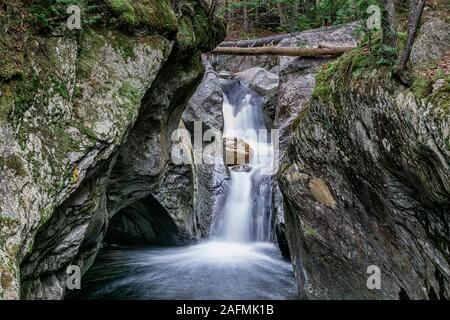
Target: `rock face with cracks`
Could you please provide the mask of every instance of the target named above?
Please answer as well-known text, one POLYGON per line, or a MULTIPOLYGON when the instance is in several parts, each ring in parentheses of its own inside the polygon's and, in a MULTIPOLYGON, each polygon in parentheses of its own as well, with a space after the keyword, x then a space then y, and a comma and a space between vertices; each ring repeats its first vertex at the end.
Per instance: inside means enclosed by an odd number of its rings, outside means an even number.
MULTIPOLYGON (((417 98, 417 93, 396 81, 389 68, 371 68, 362 49, 356 49, 324 67, 316 77, 317 81, 311 100, 304 104, 296 120, 295 129, 287 148, 279 176, 281 190, 284 196, 287 235, 293 264, 302 297, 310 299, 448 299, 450 294, 449 227, 450 197, 450 164, 448 91, 449 79, 444 79, 440 89, 421 98, 417 98), (381 272, 381 290, 370 290, 367 285, 369 266, 377 266, 381 272)), ((414 48, 413 57, 422 57, 424 52, 443 52, 442 47, 448 45, 438 41, 420 41, 420 35, 428 32, 429 23, 425 23, 419 35, 419 41, 414 48)), ((279 100, 293 101, 288 89, 282 90, 279 100)))
MULTIPOLYGON (((67 265, 77 264, 86 271, 95 257, 112 217, 140 201, 155 201, 166 218, 175 238, 182 241, 193 239, 199 231, 192 214, 192 198, 185 191, 193 186, 191 169, 170 168, 171 131, 176 129, 188 100, 200 81, 204 70, 200 60, 200 52, 212 49, 224 37, 224 25, 219 21, 210 21, 203 1, 180 1, 174 8, 168 0, 155 2, 135 1, 127 8, 117 6, 117 2, 105 1, 104 7, 109 10, 100 26, 85 26, 81 32, 58 31, 62 36, 54 37, 40 29, 14 29, 17 34, 8 33, 2 28, 0 54, 5 62, 0 70, 0 192, 0 297, 4 299, 58 299, 64 296, 67 265), (175 191, 182 196, 170 200, 165 193, 175 191)), ((27 12, 27 2, 16 1, 2 6, 1 23, 13 27, 21 15, 8 16, 12 12, 27 12)))

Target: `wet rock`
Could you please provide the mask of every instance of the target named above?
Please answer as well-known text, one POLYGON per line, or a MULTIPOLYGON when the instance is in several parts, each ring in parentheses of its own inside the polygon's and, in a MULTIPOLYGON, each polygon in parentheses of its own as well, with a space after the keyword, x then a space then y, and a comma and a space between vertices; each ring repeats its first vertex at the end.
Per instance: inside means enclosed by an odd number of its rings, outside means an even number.
POLYGON ((272 221, 273 231, 272 229, 273 239, 277 243, 281 253, 284 258, 290 260, 290 252, 288 240, 286 234, 285 213, 283 200, 283 196, 281 190, 277 181, 275 181, 273 188, 273 216, 272 221))
POLYGON ((264 69, 259 67, 255 67, 236 74, 235 76, 243 83, 247 85, 252 89, 262 96, 267 97, 275 97, 277 93, 278 89, 279 81, 279 77, 275 74, 271 73, 264 69))
MULTIPOLYGON (((209 64, 207 60, 203 56, 203 62, 206 68, 206 72, 201 83, 191 98, 183 114, 181 128, 184 127, 188 130, 192 141, 194 137, 195 122, 201 121, 201 125, 196 129, 202 132, 202 137, 208 130, 216 135, 208 141, 203 141, 201 146, 203 150, 194 151, 192 143, 188 148, 192 155, 192 159, 190 167, 193 175, 193 207, 196 225, 199 230, 198 238, 203 238, 208 236, 212 219, 218 211, 222 210, 228 188, 229 173, 227 167, 224 163, 223 154, 207 154, 205 151, 207 147, 214 143, 215 139, 222 139, 223 121, 222 109, 223 105, 223 93, 219 77, 209 64)), ((222 148, 221 142, 219 147, 222 148)))
POLYGON ((278 57, 274 56, 240 56, 212 55, 208 57, 209 61, 215 70, 218 72, 226 71, 234 74, 240 72, 253 68, 258 67, 270 70, 278 64, 278 57))
POLYGON ((197 89, 190 99, 186 108, 182 116, 182 120, 186 128, 192 133, 194 132, 194 122, 202 121, 203 130, 211 129, 222 130, 224 121, 222 112, 223 94, 219 78, 217 74, 205 58, 203 60, 205 68, 205 74, 202 81, 197 89))
POLYGON ((244 139, 237 137, 223 137, 225 156, 226 162, 228 166, 239 164, 249 164, 253 155, 253 151, 251 147, 244 139))
POLYGON ((232 171, 239 172, 250 172, 252 169, 252 167, 248 165, 239 165, 237 166, 233 166, 229 169, 232 171))
POLYGON ((279 76, 259 67, 255 67, 236 74, 235 73, 235 78, 239 79, 243 83, 260 95, 263 107, 264 112, 271 120, 273 122, 275 118, 275 114, 276 104, 279 86, 279 76))
MULTIPOLYGON (((224 29, 220 22, 205 22, 200 29, 207 34, 203 43, 175 38, 177 30, 177 16, 169 4, 157 10, 168 12, 141 11, 171 19, 167 25, 151 28, 152 33, 119 30, 87 29, 76 39, 63 36, 54 38, 37 35, 30 36, 24 44, 23 50, 28 53, 24 59, 20 58, 21 77, 8 82, 8 94, 0 98, 1 110, 11 110, 7 117, 0 115, 0 135, 6 139, 0 141, 0 274, 7 270, 13 277, 6 287, 0 286, 0 298, 59 299, 65 294, 66 266, 73 264, 80 266, 83 272, 91 265, 106 232, 109 220, 122 209, 150 196, 158 200, 156 191, 161 185, 173 190, 173 185, 188 188, 189 184, 172 178, 169 164, 171 145, 170 134, 177 128, 186 104, 201 79, 203 71, 198 52, 211 50, 222 39, 224 29), (8 97, 22 95, 20 101, 8 97), (48 77, 57 70, 57 77, 48 77), (40 50, 33 50, 38 43, 40 50)), ((177 235, 196 237, 198 229, 192 218, 192 189, 169 204, 160 204, 176 224, 177 235)), ((12 41, 2 28, 0 35, 7 45, 12 41)), ((176 172, 181 177, 189 176, 184 172, 176 172)), ((149 23, 157 23, 158 19, 148 19, 149 23)), ((198 9, 197 3, 192 2, 194 9, 198 9)))

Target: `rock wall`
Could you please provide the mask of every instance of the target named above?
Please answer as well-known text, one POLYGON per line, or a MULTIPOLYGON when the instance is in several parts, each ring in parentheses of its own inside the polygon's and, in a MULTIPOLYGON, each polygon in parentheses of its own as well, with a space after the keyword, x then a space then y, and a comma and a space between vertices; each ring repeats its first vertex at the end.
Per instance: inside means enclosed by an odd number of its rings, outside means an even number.
MULTIPOLYGON (((396 81, 389 68, 371 66, 363 46, 323 67, 316 77, 317 81, 311 100, 303 105, 295 121, 295 130, 287 149, 280 174, 280 184, 285 201, 287 234, 293 263, 300 290, 301 297, 311 299, 448 299, 450 294, 449 240, 450 184, 450 162, 448 96, 449 78, 444 79, 445 84, 422 98, 418 98, 417 93, 396 81), (372 265, 379 267, 381 272, 381 290, 371 290, 366 285, 368 277, 367 270, 372 265)), ((427 41, 427 47, 420 47, 420 40, 413 57, 422 56, 418 51, 443 52, 435 48, 444 45, 441 41, 427 41)), ((290 94, 282 89, 279 97, 293 108, 290 94)), ((425 24, 421 30, 428 30, 429 25, 425 24)))
POLYGON ((133 1, 132 15, 108 1, 101 5, 109 11, 98 25, 84 27, 82 31, 65 31, 57 37, 34 28, 16 28, 24 25, 20 18, 28 14, 26 2, 1 3, 1 23, 7 27, 0 30, 3 41, 0 48, 3 64, 0 70, 0 246, 0 297, 6 299, 26 298, 41 299, 60 299, 64 294, 67 265, 77 264, 85 271, 94 259, 112 216, 127 206, 152 195, 175 222, 179 233, 191 238, 196 228, 187 216, 189 200, 178 198, 172 201, 155 191, 177 187, 190 188, 186 181, 175 181, 168 165, 171 130, 177 127, 186 103, 201 79, 203 71, 199 52, 212 49, 225 36, 222 22, 209 20, 203 2, 181 1, 174 7, 166 0, 156 2, 133 1))
MULTIPOLYGON (((316 84, 315 75, 323 65, 333 60, 333 57, 279 57, 279 70, 280 80, 277 105, 276 103, 275 127, 279 129, 280 141, 280 152, 284 153, 292 135, 295 126, 297 125, 296 120, 303 111, 309 100, 316 84)), ((297 46, 311 48, 322 46, 334 47, 337 46, 353 46, 357 45, 359 38, 357 31, 358 27, 358 23, 352 23, 346 25, 305 31, 295 37, 283 39, 279 45, 283 47, 290 47, 297 46)))

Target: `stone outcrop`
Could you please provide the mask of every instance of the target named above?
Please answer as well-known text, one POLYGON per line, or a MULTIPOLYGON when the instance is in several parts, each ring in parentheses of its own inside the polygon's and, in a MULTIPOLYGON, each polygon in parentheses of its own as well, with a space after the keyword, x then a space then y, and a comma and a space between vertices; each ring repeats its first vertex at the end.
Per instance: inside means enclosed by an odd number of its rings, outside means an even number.
POLYGON ((223 93, 219 77, 213 69, 205 57, 202 58, 206 69, 203 80, 190 100, 182 117, 182 124, 189 132, 192 143, 195 134, 195 122, 199 125, 198 130, 201 130, 202 136, 206 141, 201 144, 202 150, 195 151, 191 142, 190 146, 193 177, 193 210, 199 232, 198 237, 206 238, 209 234, 212 219, 217 213, 222 210, 228 190, 229 174, 222 154, 216 155, 211 155, 201 152, 206 150, 207 146, 214 142, 211 138, 206 136, 208 131, 222 134, 224 121, 222 112, 223 102, 223 93))
POLYGON ((278 94, 279 86, 279 76, 260 67, 255 67, 235 74, 235 78, 239 79, 242 83, 246 85, 253 90, 261 97, 261 101, 265 115, 269 119, 265 120, 269 127, 272 127, 275 119, 277 98, 278 94))
POLYGON ((238 73, 253 68, 258 67, 266 69, 268 71, 273 71, 278 65, 278 57, 274 56, 237 56, 215 55, 211 55, 209 58, 210 63, 217 72, 223 72, 238 73))
POLYGON ((411 64, 415 66, 423 66, 440 59, 446 52, 450 50, 450 24, 443 21, 438 18, 433 17, 426 21, 421 28, 415 40, 410 60, 411 64))
MULTIPOLYGON (((310 299, 448 299, 450 295, 449 224, 450 200, 450 148, 449 144, 450 120, 448 105, 448 76, 438 91, 421 98, 393 78, 389 68, 371 67, 363 47, 352 51, 337 60, 324 66, 316 77, 317 81, 311 101, 303 104, 295 121, 295 130, 287 149, 279 177, 282 192, 285 200, 286 226, 291 256, 302 297, 310 299), (377 266, 381 272, 381 290, 369 289, 367 285, 369 266, 377 266)), ((282 79, 280 101, 287 104, 287 109, 297 107, 299 97, 284 87, 286 79, 282 79)), ((418 49, 422 42, 427 48, 421 47, 421 51, 438 52, 443 45, 440 41, 419 41, 412 56, 419 57, 418 49)), ((422 33, 427 32, 428 24, 424 24, 422 33)), ((298 80, 294 77, 291 84, 298 80)))
POLYGON ((80 34, 65 30, 65 25, 57 26, 59 37, 46 36, 40 28, 22 28, 21 13, 27 11, 27 6, 20 1, 7 4, 9 10, 0 14, 1 24, 10 26, 14 34, 2 28, 0 32, 3 41, 0 48, 3 63, 0 69, 0 195, 0 297, 6 299, 26 298, 43 299, 60 299, 64 294, 67 265, 78 264, 85 271, 93 261, 112 217, 120 211, 145 199, 158 202, 175 237, 191 238, 198 231, 192 220, 192 190, 182 191, 192 185, 173 177, 189 178, 190 172, 175 172, 169 165, 171 144, 170 134, 177 127, 186 104, 201 79, 203 71, 199 52, 209 50, 222 40, 225 31, 220 21, 209 21, 203 5, 196 1, 179 1, 174 8, 168 0, 154 2, 132 1, 133 8, 119 8, 109 1, 104 1, 110 10, 97 27, 84 26, 80 34), (170 200, 164 193, 175 189, 180 196, 170 200))
MULTIPOLYGON (((280 153, 284 152, 290 140, 293 130, 296 125, 295 121, 304 110, 315 86, 315 75, 321 66, 331 61, 333 58, 325 57, 313 57, 309 58, 297 57, 279 57, 279 67, 280 81, 275 119, 275 127, 280 130, 280 153)), ((306 31, 297 35, 296 37, 283 39, 279 45, 285 47, 300 46, 311 48, 321 46, 337 47, 336 46, 348 47, 355 46, 358 42, 358 37, 357 33, 358 23, 321 29, 306 31)))

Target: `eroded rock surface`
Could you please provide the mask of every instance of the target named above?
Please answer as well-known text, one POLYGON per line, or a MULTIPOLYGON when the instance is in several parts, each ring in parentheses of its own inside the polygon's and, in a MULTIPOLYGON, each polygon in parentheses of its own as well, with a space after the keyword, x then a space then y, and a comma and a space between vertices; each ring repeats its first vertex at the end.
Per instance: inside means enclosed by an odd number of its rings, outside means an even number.
MULTIPOLYGON (((206 20, 205 3, 197 1, 180 1, 174 8, 169 1, 164 0, 156 2, 133 1, 135 17, 125 16, 114 6, 101 24, 110 26, 95 28, 85 27, 80 35, 63 32, 59 37, 31 33, 35 29, 14 29, 18 34, 7 33, 6 28, 1 28, 2 45, 0 55, 6 56, 1 75, 0 116, 0 297, 7 299, 25 298, 32 299, 59 299, 64 295, 67 265, 78 264, 84 272, 94 259, 112 216, 124 208, 151 195, 157 200, 159 194, 153 191, 190 186, 186 181, 177 181, 168 165, 171 141, 169 133, 178 126, 185 105, 201 79, 203 72, 199 52, 209 50, 222 40, 224 29, 221 22, 206 20)), ((177 197, 176 201, 159 203, 173 220, 178 233, 191 237, 198 228, 185 215, 191 200, 177 197)), ((25 2, 8 3, 8 15, 0 14, 1 24, 13 26, 22 15, 9 13, 26 11, 25 2)))
POLYGON ((246 85, 251 89, 255 91, 261 98, 261 102, 263 106, 263 110, 266 116, 269 120, 269 126, 267 127, 272 127, 275 119, 277 98, 279 89, 279 76, 260 67, 255 67, 235 74, 235 78, 239 79, 242 83, 246 85))
MULTIPOLYGON (((281 189, 285 198, 286 225, 291 255, 302 297, 313 299, 448 299, 450 294, 450 276, 449 257, 450 167, 448 93, 444 87, 422 99, 417 98, 415 93, 395 80, 389 72, 370 69, 358 70, 358 66, 352 63, 360 57, 355 50, 321 71, 312 99, 303 106, 294 134, 285 155, 280 176, 281 189), (368 267, 374 265, 381 269, 381 290, 371 290, 366 286, 368 267)), ((280 93, 282 100, 286 90, 280 93)), ((435 43, 430 47, 442 44, 435 43)))
MULTIPOLYGON (((312 93, 316 83, 315 76, 321 66, 333 60, 333 58, 325 57, 313 57, 309 58, 297 57, 280 57, 279 68, 280 82, 277 105, 276 106, 275 125, 280 131, 280 153, 284 152, 289 142, 294 129, 297 124, 297 120, 301 115, 312 93)), ((288 38, 281 41, 280 46, 287 47, 297 46, 311 48, 322 46, 336 47, 337 46, 349 47, 354 46, 358 43, 359 36, 357 34, 358 23, 353 23, 347 25, 306 31, 298 35, 294 38, 288 38)))

